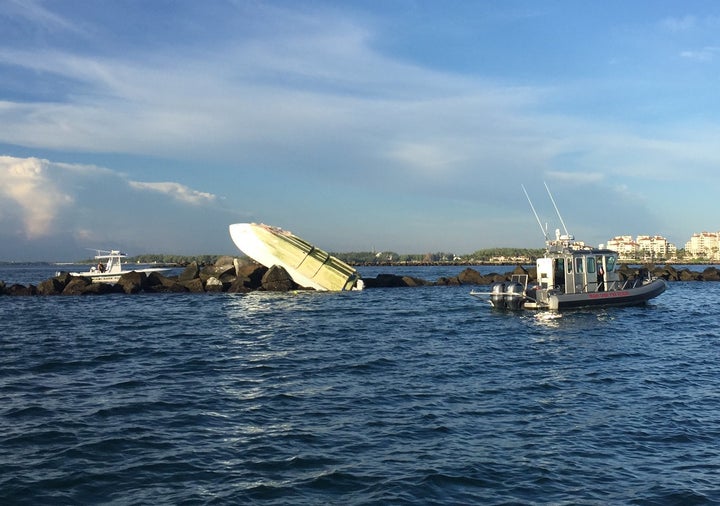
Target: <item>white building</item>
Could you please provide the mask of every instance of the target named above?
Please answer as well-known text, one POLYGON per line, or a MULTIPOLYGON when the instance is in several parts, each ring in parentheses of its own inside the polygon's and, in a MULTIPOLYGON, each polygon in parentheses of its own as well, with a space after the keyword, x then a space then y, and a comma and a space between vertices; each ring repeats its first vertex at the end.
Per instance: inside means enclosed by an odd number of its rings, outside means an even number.
POLYGON ((638 236, 634 239, 630 236, 617 236, 607 242, 607 248, 618 252, 621 259, 625 258, 649 260, 656 259, 667 259, 675 257, 677 252, 676 246, 668 242, 664 237, 657 235, 653 236, 643 235, 638 236))
POLYGON ((694 258, 705 258, 716 261, 720 259, 720 232, 703 232, 699 233, 694 233, 690 240, 685 245, 686 254, 694 258))
POLYGON ((620 258, 635 258, 639 248, 637 242, 635 242, 631 236, 617 236, 607 241, 606 248, 618 252, 620 258))

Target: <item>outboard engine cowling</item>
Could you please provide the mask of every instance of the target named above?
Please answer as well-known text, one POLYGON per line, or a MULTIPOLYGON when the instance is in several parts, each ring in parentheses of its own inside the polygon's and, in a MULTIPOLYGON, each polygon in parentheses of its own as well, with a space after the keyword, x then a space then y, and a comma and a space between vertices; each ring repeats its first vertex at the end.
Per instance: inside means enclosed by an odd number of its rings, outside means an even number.
POLYGON ((518 310, 523 308, 523 304, 525 300, 523 293, 523 286, 519 283, 514 282, 512 283, 508 283, 505 290, 505 304, 508 309, 514 310, 518 310))
POLYGON ((499 309, 505 309, 505 283, 497 282, 492 285, 491 290, 491 294, 490 298, 492 306, 499 309))

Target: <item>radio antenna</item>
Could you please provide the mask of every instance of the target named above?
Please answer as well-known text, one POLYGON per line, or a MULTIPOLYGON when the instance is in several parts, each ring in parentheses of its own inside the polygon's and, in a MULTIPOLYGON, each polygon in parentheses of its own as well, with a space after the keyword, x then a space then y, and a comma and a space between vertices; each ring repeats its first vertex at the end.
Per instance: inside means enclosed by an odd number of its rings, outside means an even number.
POLYGON ((521 187, 529 203, 535 217, 541 230, 541 232, 544 236, 546 241, 548 240, 547 230, 543 228, 541 221, 539 217, 525 188, 521 183, 521 187))
POLYGON ((559 218, 565 232, 566 236, 570 235, 562 217, 560 213, 550 190, 547 184, 547 183, 544 182, 545 187, 548 193, 552 203, 559 218))

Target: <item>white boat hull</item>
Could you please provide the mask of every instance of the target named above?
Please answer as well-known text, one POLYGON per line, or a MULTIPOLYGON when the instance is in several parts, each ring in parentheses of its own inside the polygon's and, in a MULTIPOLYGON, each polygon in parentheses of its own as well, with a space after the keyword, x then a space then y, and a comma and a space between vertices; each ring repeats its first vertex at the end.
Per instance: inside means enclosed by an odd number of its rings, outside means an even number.
POLYGON ((69 273, 74 276, 78 276, 90 278, 93 283, 108 283, 110 284, 117 283, 122 276, 131 272, 145 273, 148 274, 152 272, 161 272, 171 270, 168 268, 148 268, 144 269, 123 270, 118 272, 107 272, 103 273, 98 271, 80 272, 69 273))
POLYGON ((340 291, 360 288, 361 281, 355 269, 336 258, 288 232, 278 228, 256 223, 237 223, 229 226, 229 230, 232 240, 243 253, 257 262, 269 268, 275 265, 283 267, 296 283, 301 286, 321 291, 340 291))

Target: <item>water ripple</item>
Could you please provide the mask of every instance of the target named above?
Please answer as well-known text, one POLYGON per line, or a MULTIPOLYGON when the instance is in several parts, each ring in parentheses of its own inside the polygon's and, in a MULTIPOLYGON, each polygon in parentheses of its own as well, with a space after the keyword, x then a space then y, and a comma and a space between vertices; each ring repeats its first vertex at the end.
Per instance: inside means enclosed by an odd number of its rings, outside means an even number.
POLYGON ((720 454, 719 339, 714 316, 705 309, 717 304, 718 294, 697 283, 677 283, 651 306, 570 312, 554 318, 496 312, 468 296, 466 287, 427 287, 330 294, 303 292, 294 294, 122 295, 92 298, 5 298, 0 309, 0 463, 0 502, 7 504, 163 503, 172 504, 610 504, 708 504, 720 501, 720 454))

